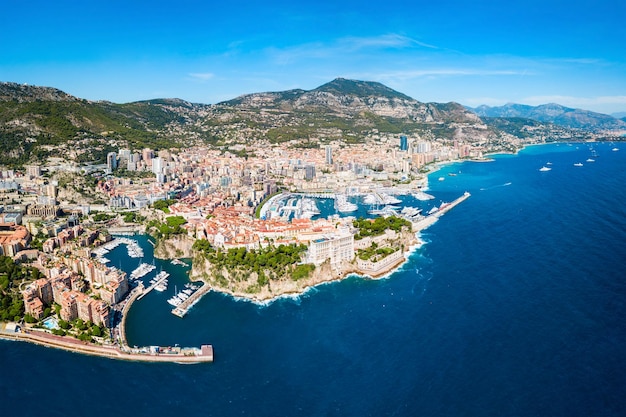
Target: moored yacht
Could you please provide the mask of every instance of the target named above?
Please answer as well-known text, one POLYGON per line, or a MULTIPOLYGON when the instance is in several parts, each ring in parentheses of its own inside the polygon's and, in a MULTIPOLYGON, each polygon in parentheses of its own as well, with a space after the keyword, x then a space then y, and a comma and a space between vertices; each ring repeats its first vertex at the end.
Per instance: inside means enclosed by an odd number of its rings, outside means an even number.
POLYGON ((353 203, 348 201, 346 196, 342 194, 338 194, 336 197, 335 202, 335 208, 337 211, 342 213, 347 212, 352 212, 357 210, 358 206, 357 205, 353 203))

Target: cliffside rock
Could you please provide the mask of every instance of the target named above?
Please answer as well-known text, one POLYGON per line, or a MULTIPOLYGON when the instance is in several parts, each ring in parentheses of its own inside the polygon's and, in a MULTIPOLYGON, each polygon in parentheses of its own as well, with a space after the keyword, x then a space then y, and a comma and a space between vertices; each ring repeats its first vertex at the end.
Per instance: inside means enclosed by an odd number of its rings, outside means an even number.
POLYGON ((192 249, 194 239, 186 235, 178 235, 167 239, 163 239, 159 240, 154 250, 154 256, 159 259, 191 258, 193 256, 192 249))

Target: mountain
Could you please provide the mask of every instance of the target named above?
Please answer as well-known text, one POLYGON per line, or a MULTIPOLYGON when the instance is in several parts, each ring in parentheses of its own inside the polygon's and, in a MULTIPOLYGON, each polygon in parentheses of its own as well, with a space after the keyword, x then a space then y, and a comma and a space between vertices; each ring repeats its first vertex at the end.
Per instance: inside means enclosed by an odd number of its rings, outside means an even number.
POLYGON ((177 142, 174 136, 165 134, 172 125, 180 126, 185 124, 191 111, 195 111, 194 106, 181 100, 157 100, 124 104, 116 104, 108 102, 96 102, 77 98, 55 88, 33 86, 2 82, 0 86, 0 164, 20 164, 36 161, 41 161, 52 155, 80 162, 92 161, 99 162, 105 161, 106 153, 121 147, 141 148, 147 146, 175 146, 177 142))
POLYGON ((379 83, 338 78, 311 90, 295 89, 286 91, 253 93, 212 105, 191 103, 178 99, 158 99, 121 104, 80 99, 54 88, 31 86, 13 83, 0 83, 0 165, 16 166, 34 162, 41 163, 52 156, 69 161, 103 163, 108 152, 122 148, 137 150, 147 147, 154 149, 189 146, 200 144, 228 149, 251 149, 255 147, 287 142, 293 147, 318 147, 322 144, 337 141, 350 144, 364 144, 368 141, 388 140, 403 134, 415 140, 461 141, 497 145, 506 150, 515 149, 518 140, 529 138, 580 138, 585 134, 544 122, 529 120, 530 116, 550 121, 564 119, 582 126, 597 125, 601 115, 607 124, 624 123, 608 116, 564 108, 557 105, 543 106, 540 111, 529 106, 511 105, 500 108, 482 107, 471 111, 457 103, 423 103, 379 83), (481 118, 477 115, 500 115, 481 118), (594 123, 584 121, 593 116, 594 123))
POLYGON ((229 131, 231 137, 237 134, 234 130, 256 139, 266 139, 274 143, 300 139, 315 141, 344 140, 351 143, 362 142, 364 137, 379 134, 408 134, 452 137, 460 125, 465 126, 468 133, 476 126, 485 127, 481 119, 457 103, 422 103, 379 83, 339 78, 310 91, 299 89, 286 91, 249 94, 212 106, 213 117, 209 118, 211 126, 203 126, 215 133, 229 131), (223 121, 216 125, 216 120, 223 121))
POLYGON ((481 117, 502 117, 509 118, 513 117, 530 119, 542 122, 553 123, 557 125, 569 128, 590 130, 595 131, 621 129, 626 129, 626 123, 622 120, 617 119, 611 116, 580 109, 569 108, 558 104, 553 103, 536 106, 509 103, 503 106, 495 107, 491 107, 484 105, 478 107, 471 110, 481 117))

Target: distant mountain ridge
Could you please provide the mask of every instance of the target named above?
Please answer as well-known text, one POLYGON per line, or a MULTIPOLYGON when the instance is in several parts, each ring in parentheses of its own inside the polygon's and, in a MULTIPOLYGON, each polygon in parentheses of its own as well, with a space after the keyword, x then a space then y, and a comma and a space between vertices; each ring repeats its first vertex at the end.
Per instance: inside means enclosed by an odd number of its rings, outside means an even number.
POLYGON ((495 143, 507 150, 515 149, 515 141, 528 138, 570 138, 583 139, 587 133, 581 129, 555 128, 555 120, 567 121, 570 126, 601 126, 621 126, 626 123, 608 116, 551 105, 537 107, 512 105, 495 108, 484 107, 469 109, 457 103, 423 103, 377 82, 338 78, 311 90, 295 89, 286 91, 253 93, 212 105, 193 103, 174 98, 165 98, 117 104, 106 101, 91 101, 75 97, 55 88, 0 82, 0 165, 19 165, 41 161, 54 156, 77 162, 105 162, 107 152, 123 148, 138 150, 147 147, 154 149, 191 146, 199 144, 229 149, 233 145, 243 145, 250 150, 256 146, 288 142, 288 146, 308 148, 335 141, 351 144, 360 144, 370 140, 386 140, 404 134, 415 140, 461 141, 469 143, 495 143))
POLYGON ((277 92, 247 94, 225 102, 219 103, 213 108, 219 111, 233 111, 248 119, 252 119, 251 123, 260 123, 266 126, 271 139, 278 141, 290 140, 299 134, 305 137, 332 137, 328 129, 340 128, 343 133, 335 138, 349 139, 349 136, 358 136, 374 130, 392 133, 407 133, 420 131, 425 124, 442 123, 451 123, 482 124, 481 119, 457 103, 422 103, 408 96, 376 82, 361 81, 339 78, 309 91, 300 89, 277 92), (289 129, 296 122, 301 128, 289 129), (302 129, 304 125, 313 129, 302 129), (259 116, 264 109, 264 117, 259 116))
POLYGON ((509 103, 502 106, 492 107, 484 105, 474 108, 468 108, 481 117, 502 117, 509 118, 518 117, 530 119, 542 122, 552 123, 569 128, 595 130, 626 129, 626 124, 624 121, 608 115, 580 109, 569 108, 558 104, 552 103, 537 106, 509 103))
POLYGON ((0 82, 0 101, 11 101, 26 102, 38 100, 53 101, 79 101, 79 99, 60 90, 52 87, 47 87, 33 86, 26 84, 21 84, 10 82, 0 82))

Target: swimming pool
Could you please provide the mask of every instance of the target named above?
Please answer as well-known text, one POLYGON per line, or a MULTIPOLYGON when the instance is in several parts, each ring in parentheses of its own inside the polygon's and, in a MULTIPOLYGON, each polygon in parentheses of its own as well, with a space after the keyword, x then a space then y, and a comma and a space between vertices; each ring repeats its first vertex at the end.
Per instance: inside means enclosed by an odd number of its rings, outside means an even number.
POLYGON ((43 321, 43 326, 50 330, 59 329, 59 325, 58 320, 56 317, 50 317, 43 321))

